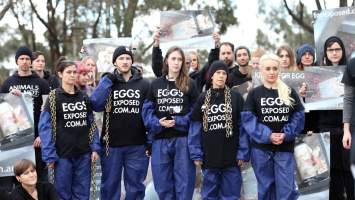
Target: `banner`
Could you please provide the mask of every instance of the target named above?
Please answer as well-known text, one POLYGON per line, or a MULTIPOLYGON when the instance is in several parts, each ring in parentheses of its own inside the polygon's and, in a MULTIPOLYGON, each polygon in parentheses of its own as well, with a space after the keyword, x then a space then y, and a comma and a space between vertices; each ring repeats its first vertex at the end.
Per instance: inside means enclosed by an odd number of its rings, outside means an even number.
POLYGON ((111 72, 115 69, 114 68, 112 61, 112 56, 115 50, 118 46, 131 46, 132 42, 132 38, 126 37, 122 37, 124 38, 103 38, 89 39, 85 39, 83 42, 83 46, 86 55, 94 57, 96 59, 97 63, 98 72, 111 72))
POLYGON ((355 23, 354 25, 355 17, 355 7, 346 7, 340 8, 326 10, 316 11, 313 12, 314 26, 314 34, 315 46, 317 50, 317 63, 323 63, 322 59, 324 54, 324 44, 327 38, 331 36, 338 36, 343 41, 348 59, 355 56, 355 23))
MULTIPOLYGON (((303 83, 307 85, 306 95, 304 105, 306 111, 313 110, 342 110, 343 106, 343 102, 344 88, 341 82, 342 76, 343 76, 344 66, 331 67, 317 66, 307 67, 304 71, 294 72, 281 72, 279 76, 286 84, 292 88, 298 93, 303 83)), ((256 87, 262 84, 260 71, 255 71, 252 78, 254 87, 256 87)))
POLYGON ((16 161, 20 159, 27 159, 32 160, 35 164, 35 155, 33 146, 34 136, 33 113, 32 98, 28 98, 25 94, 20 97, 9 94, 0 94, 0 177, 7 176, 14 176, 13 168, 16 161))
POLYGON ((172 46, 177 46, 181 47, 185 51, 191 51, 199 49, 206 49, 208 50, 214 47, 214 43, 212 38, 212 34, 216 28, 214 20, 214 15, 212 11, 194 10, 190 10, 188 11, 162 11, 160 14, 160 39, 162 52, 164 53, 172 46))

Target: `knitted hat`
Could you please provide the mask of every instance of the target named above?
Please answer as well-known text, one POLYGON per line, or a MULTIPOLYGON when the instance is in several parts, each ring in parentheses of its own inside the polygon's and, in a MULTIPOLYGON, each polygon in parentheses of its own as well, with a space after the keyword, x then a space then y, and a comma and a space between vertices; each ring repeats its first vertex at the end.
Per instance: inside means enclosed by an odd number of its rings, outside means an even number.
POLYGON ((309 52, 313 57, 313 64, 315 61, 315 51, 313 47, 309 44, 306 43, 302 45, 296 49, 296 63, 298 66, 301 62, 301 57, 307 52, 309 52))
POLYGON ((113 54, 112 61, 112 62, 114 65, 116 60, 120 55, 124 54, 128 54, 131 58, 132 60, 132 64, 134 61, 133 54, 131 50, 128 47, 124 46, 120 46, 116 48, 113 54))
POLYGON ((208 81, 211 81, 211 79, 214 73, 219 70, 224 70, 227 74, 228 77, 228 68, 227 64, 223 61, 219 60, 217 60, 213 62, 210 67, 208 75, 208 81))
POLYGON ((28 48, 23 46, 23 47, 18 48, 16 52, 15 59, 16 63, 18 59, 21 55, 26 55, 30 57, 30 58, 32 62, 32 51, 28 48))

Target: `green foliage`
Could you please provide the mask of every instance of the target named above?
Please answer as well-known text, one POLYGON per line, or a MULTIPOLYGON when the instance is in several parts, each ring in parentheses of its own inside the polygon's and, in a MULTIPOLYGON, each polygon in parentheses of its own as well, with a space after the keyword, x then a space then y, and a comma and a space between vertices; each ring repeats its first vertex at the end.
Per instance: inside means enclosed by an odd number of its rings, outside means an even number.
MULTIPOLYGON (((314 38, 313 34, 305 30, 299 23, 289 16, 285 7, 284 4, 277 6, 271 6, 267 8, 265 5, 265 0, 259 0, 259 13, 262 13, 265 17, 265 23, 269 26, 270 30, 274 32, 275 36, 279 36, 279 38, 270 41, 270 36, 265 34, 265 31, 259 29, 257 33, 256 41, 257 45, 266 49, 274 51, 277 47, 274 44, 281 43, 286 43, 290 45, 290 47, 294 49, 304 43, 314 44, 314 38)), ((294 9, 294 13, 306 23, 311 26, 312 19, 312 15, 307 11, 306 6, 301 12, 301 5, 298 3, 294 9)))

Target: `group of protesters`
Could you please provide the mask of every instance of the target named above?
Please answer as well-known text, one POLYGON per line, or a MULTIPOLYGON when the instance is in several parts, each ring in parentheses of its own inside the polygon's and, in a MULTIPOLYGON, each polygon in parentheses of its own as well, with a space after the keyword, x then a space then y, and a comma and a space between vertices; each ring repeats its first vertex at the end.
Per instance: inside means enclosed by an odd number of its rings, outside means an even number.
POLYGON ((95 59, 87 57, 75 62, 62 57, 56 62, 55 73, 51 74, 45 70, 45 58, 41 52, 33 52, 26 47, 19 47, 14 58, 19 69, 2 84, 1 92, 16 95, 29 94, 33 96, 35 137, 33 143, 36 153, 36 164, 24 159, 18 161, 14 168, 15 177, 19 184, 13 190, 14 177, 0 178, 1 187, 8 192, 12 190, 11 199, 81 199, 89 199, 93 167, 99 158, 102 172, 100 199, 121 199, 121 179, 123 178, 126 199, 144 199, 146 178, 150 158, 154 187, 160 199, 169 200, 176 199, 191 200, 194 192, 196 169, 202 169, 203 178, 201 194, 202 199, 240 199, 242 184, 241 165, 250 161, 257 180, 258 200, 283 199, 292 200, 298 198, 295 173, 296 163, 293 155, 296 137, 305 133, 330 132, 330 176, 329 199, 354 199, 354 182, 350 169, 351 130, 355 119, 352 115, 353 89, 355 85, 355 59, 347 60, 344 45, 340 38, 333 36, 325 41, 323 63, 315 63, 315 50, 310 44, 302 44, 295 52, 287 45, 280 46, 274 55, 257 48, 253 53, 245 46, 234 47, 231 42, 222 42, 218 33, 212 35, 215 46, 209 53, 208 60, 203 67, 197 52, 186 52, 178 46, 169 47, 164 57, 160 48, 160 33, 158 28, 153 37, 152 68, 156 78, 152 80, 144 79, 142 70, 134 65, 133 51, 127 46, 117 46, 112 56, 113 72, 105 72, 99 77, 95 59), (289 86, 278 77, 280 73, 286 71, 301 71, 313 65, 335 66, 346 65, 343 80, 345 86, 344 111, 314 111, 305 114, 303 104, 307 95, 307 84, 302 84, 296 89, 289 86), (257 69, 261 72, 263 84, 250 89, 245 100, 236 89, 240 85, 252 80, 252 72, 257 69), (98 131, 93 112, 103 112, 103 128, 98 131), (47 168, 54 169, 54 186, 46 182, 50 179, 47 168), (49 95, 45 103, 42 99, 42 95, 49 95))

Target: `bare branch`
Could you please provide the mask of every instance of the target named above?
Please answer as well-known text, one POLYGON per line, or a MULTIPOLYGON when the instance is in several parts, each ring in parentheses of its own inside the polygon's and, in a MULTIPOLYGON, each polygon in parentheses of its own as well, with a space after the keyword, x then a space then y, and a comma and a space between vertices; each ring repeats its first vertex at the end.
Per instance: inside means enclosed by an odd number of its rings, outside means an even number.
POLYGON ((284 4, 285 7, 288 13, 292 18, 294 20, 302 27, 307 31, 311 33, 315 32, 314 31, 313 27, 312 27, 304 22, 302 19, 303 17, 303 13, 301 17, 299 17, 294 13, 293 12, 289 7, 286 0, 283 0, 284 4))
POLYGON ((36 16, 49 31, 50 31, 49 28, 48 24, 39 14, 32 1, 33 0, 29 0, 29 1, 31 5, 31 7, 34 12, 36 16))
POLYGON ((0 22, 1 20, 5 15, 7 11, 11 8, 12 4, 12 0, 9 0, 8 2, 2 10, 1 9, 0 16, 0 22))
POLYGON ((317 7, 318 10, 322 10, 322 8, 319 0, 315 0, 317 7))
POLYGON ((98 13, 98 18, 97 16, 96 20, 93 25, 93 29, 92 38, 97 38, 98 36, 98 26, 100 19, 102 11, 103 3, 101 0, 100 3, 98 13))

